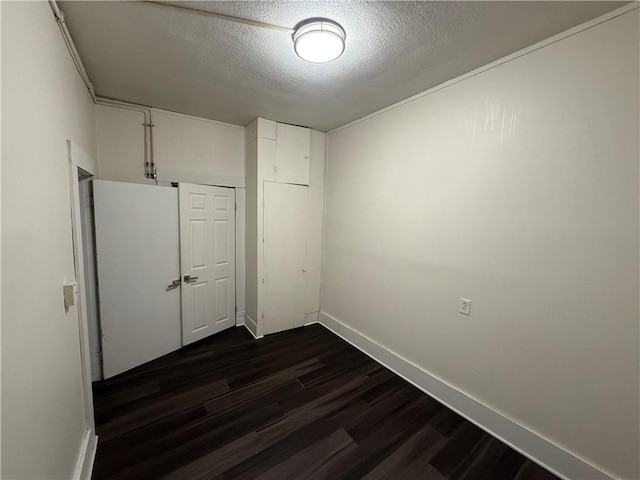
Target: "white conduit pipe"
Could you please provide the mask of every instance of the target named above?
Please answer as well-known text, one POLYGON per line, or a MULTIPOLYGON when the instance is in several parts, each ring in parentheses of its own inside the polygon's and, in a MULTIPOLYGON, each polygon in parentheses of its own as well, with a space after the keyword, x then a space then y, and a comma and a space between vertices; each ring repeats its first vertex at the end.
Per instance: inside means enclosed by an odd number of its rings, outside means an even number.
POLYGON ((66 45, 71 55, 73 61, 95 104, 108 106, 136 111, 140 112, 144 114, 144 172, 145 178, 153 179, 157 181, 153 152, 152 130, 153 126, 150 107, 143 106, 112 99, 96 96, 94 87, 86 71, 82 61, 76 49, 64 19, 64 14, 58 7, 56 0, 49 0, 49 3, 59 27, 66 45))
POLYGON ((64 18, 64 13, 59 8, 55 0, 49 0, 50 7, 51 7, 59 27, 61 31, 66 45, 71 55, 75 65, 92 98, 95 102, 95 98, 94 86, 90 80, 69 33, 64 18))
POLYGON ((292 35, 295 33, 295 29, 267 23, 219 13, 209 11, 186 6, 167 3, 159 1, 145 0, 144 3, 151 4, 162 7, 200 15, 252 26, 283 32, 292 35))

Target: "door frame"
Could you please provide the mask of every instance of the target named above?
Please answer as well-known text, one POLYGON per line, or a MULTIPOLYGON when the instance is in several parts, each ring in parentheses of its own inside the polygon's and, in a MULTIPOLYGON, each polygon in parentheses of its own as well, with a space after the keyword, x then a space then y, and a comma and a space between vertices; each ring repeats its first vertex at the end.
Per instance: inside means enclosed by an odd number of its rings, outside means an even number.
POLYGON ((93 181, 95 176, 88 175, 83 169, 84 174, 79 180, 80 208, 82 231, 82 237, 85 283, 85 294, 87 310, 87 319, 90 353, 89 352, 92 382, 104 380, 101 354, 101 331, 99 321, 98 307, 96 254, 95 249, 93 194, 93 181))
POLYGON ((76 306, 78 319, 79 339, 84 407, 85 432, 80 449, 73 478, 78 479, 90 478, 97 446, 97 439, 95 428, 90 358, 90 351, 88 333, 86 290, 86 282, 84 274, 84 259, 79 185, 80 171, 86 176, 95 176, 97 172, 97 163, 71 140, 67 139, 68 166, 72 238, 75 278, 78 289, 76 306))

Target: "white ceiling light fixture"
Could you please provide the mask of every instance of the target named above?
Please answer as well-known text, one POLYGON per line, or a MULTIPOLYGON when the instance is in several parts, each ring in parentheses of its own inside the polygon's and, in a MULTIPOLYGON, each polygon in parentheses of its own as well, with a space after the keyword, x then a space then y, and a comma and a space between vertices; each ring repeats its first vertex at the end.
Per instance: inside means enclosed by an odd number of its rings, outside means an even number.
POLYGON ((294 49, 297 55, 304 60, 313 63, 326 63, 334 60, 341 56, 345 48, 345 44, 346 34, 343 28, 337 23, 328 19, 310 19, 304 21, 297 26, 293 35, 294 49))
POLYGON ((302 21, 293 29, 253 20, 194 8, 187 6, 148 0, 143 3, 152 4, 171 9, 183 11, 224 20, 288 33, 292 35, 295 53, 305 61, 318 64, 330 62, 340 57, 345 49, 346 32, 336 21, 325 18, 312 18, 302 21))

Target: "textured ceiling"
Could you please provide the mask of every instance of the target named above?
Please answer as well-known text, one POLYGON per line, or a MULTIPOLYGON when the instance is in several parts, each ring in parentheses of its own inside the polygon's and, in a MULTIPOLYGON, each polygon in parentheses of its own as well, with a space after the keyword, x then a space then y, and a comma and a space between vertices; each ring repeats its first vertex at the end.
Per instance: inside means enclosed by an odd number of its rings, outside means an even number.
POLYGON ((304 18, 323 16, 341 23, 347 33, 346 51, 338 60, 327 64, 309 64, 295 55, 290 34, 236 23, 144 2, 60 2, 70 31, 98 95, 114 98, 244 126, 257 116, 327 131, 373 112, 614 9, 628 2, 590 1, 440 2, 352 1, 278 1, 173 2, 182 5, 292 28, 304 18))

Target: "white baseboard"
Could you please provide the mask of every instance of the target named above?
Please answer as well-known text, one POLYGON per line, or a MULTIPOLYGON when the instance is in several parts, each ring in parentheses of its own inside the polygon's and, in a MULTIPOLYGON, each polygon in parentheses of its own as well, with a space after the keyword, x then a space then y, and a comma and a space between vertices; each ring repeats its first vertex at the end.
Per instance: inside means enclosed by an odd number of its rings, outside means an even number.
POLYGON ((482 403, 438 378, 394 352, 324 312, 320 312, 319 323, 381 364, 490 434, 561 478, 568 480, 614 480, 613 476, 607 474, 586 461, 512 419, 482 403))
POLYGON ((305 321, 304 326, 312 325, 313 324, 318 323, 319 313, 320 312, 314 312, 310 313, 306 313, 305 316, 305 321))
POLYGON ((241 326, 245 325, 245 311, 237 311, 236 314, 236 326, 241 326))
POLYGON ((262 335, 258 336, 257 333, 257 324, 249 315, 245 314, 244 317, 244 324, 248 331, 257 339, 263 338, 263 336, 262 335))
POLYGON ((98 437, 94 434, 92 428, 85 431, 80 448, 73 477, 76 480, 90 480, 91 478, 97 447, 97 443, 98 437))

